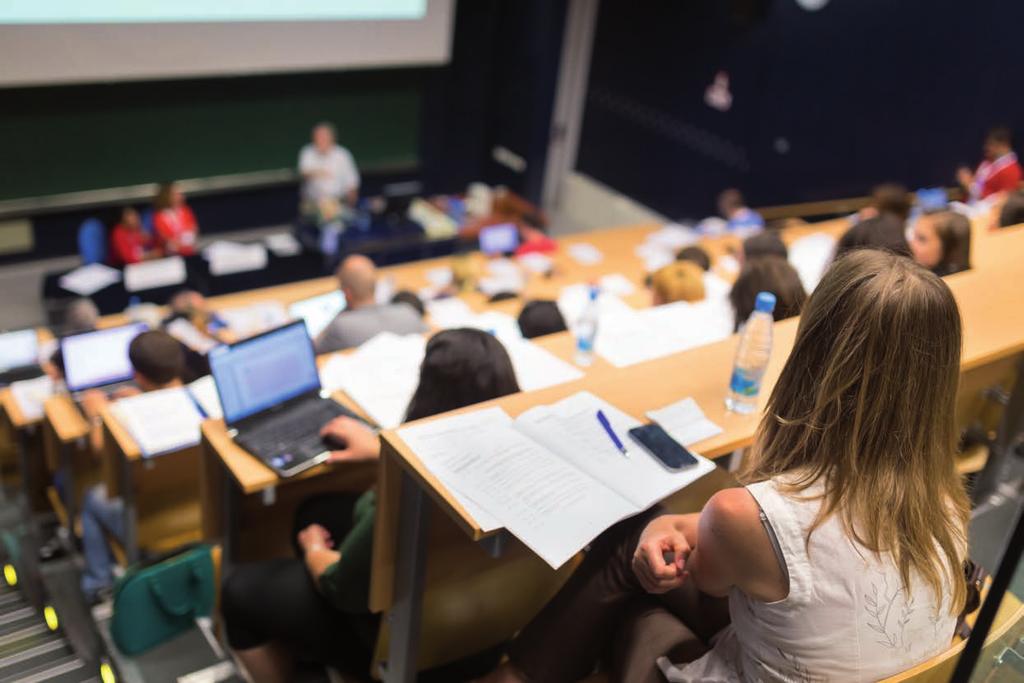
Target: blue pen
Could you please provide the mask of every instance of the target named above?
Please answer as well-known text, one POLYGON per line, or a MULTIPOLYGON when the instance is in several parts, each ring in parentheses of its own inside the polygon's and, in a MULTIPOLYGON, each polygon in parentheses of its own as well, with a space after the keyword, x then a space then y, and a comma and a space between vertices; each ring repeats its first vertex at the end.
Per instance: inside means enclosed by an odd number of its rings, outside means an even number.
POLYGON ((615 446, 623 455, 628 457, 626 449, 622 442, 614 431, 609 421, 603 412, 603 410, 598 410, 596 415, 599 422, 615 446))

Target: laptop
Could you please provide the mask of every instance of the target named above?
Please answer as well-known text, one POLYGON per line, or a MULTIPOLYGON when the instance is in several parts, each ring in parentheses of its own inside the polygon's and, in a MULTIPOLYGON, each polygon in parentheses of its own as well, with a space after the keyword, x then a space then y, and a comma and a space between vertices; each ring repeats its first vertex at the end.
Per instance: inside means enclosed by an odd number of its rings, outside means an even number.
POLYGON ((330 292, 291 303, 288 310, 291 317, 295 319, 299 319, 304 321, 311 337, 315 339, 339 313, 345 309, 346 303, 344 294, 338 289, 330 292))
POLYGON ((60 348, 63 359, 65 382, 69 392, 76 401, 87 389, 100 389, 108 394, 129 383, 134 378, 134 369, 129 358, 128 349, 135 337, 148 329, 147 324, 139 322, 116 327, 72 334, 60 338, 60 348))
POLYGON ((297 321, 230 345, 219 346, 211 351, 208 358, 220 400, 225 422, 234 441, 283 477, 290 477, 327 460, 330 449, 318 435, 323 425, 340 415, 355 415, 322 393, 311 337, 304 322, 297 321))
POLYGON ((39 365, 38 335, 35 329, 24 329, 0 333, 0 385, 5 385, 17 381, 35 378, 43 373, 39 365))
POLYGON ((479 234, 479 247, 481 252, 487 256, 511 254, 519 247, 519 229, 514 223, 503 223, 482 228, 479 234))

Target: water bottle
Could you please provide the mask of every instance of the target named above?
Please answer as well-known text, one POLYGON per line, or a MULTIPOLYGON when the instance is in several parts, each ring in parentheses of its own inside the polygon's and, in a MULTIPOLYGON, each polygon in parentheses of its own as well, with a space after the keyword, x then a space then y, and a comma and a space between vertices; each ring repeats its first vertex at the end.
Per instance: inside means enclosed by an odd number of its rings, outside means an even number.
POLYGON ((749 414, 755 410, 764 373, 770 358, 772 344, 773 322, 773 313, 776 303, 776 297, 770 292, 760 292, 757 296, 754 310, 741 332, 728 392, 725 402, 728 409, 741 414, 749 414))
POLYGON ((590 366, 593 361, 595 340, 597 335, 599 314, 598 300, 599 290, 595 285, 589 292, 589 299, 576 324, 576 363, 581 366, 590 366))

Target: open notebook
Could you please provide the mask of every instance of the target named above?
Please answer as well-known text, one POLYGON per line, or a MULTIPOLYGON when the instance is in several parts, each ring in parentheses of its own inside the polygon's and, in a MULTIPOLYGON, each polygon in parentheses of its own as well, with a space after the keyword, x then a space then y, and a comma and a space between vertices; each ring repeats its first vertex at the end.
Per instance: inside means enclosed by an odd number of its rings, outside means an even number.
POLYGON ((111 413, 128 432, 138 445, 143 457, 150 457, 197 445, 200 440, 200 425, 203 418, 193 399, 185 388, 179 387, 148 392, 119 400, 110 407, 111 413))
POLYGON ((642 424, 588 392, 579 392, 557 403, 528 410, 514 420, 500 408, 490 408, 401 428, 396 433, 486 532, 503 526, 554 568, 559 567, 612 524, 640 512, 710 472, 715 464, 698 456, 698 465, 680 472, 669 471, 627 437, 628 430, 642 424), (603 410, 628 450, 626 457, 616 449, 596 418, 598 409, 603 410))

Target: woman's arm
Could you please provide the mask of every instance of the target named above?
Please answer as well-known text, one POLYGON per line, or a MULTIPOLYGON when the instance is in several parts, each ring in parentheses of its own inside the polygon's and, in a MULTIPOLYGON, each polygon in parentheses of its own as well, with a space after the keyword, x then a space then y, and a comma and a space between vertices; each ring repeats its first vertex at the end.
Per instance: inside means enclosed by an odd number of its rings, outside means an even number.
POLYGON ((314 583, 319 589, 321 576, 334 564, 340 561, 341 554, 333 549, 334 543, 326 529, 318 524, 313 524, 301 531, 298 536, 298 542, 304 553, 304 561, 314 583))

